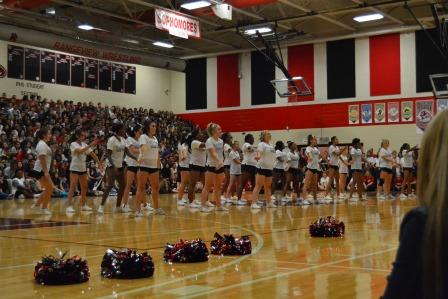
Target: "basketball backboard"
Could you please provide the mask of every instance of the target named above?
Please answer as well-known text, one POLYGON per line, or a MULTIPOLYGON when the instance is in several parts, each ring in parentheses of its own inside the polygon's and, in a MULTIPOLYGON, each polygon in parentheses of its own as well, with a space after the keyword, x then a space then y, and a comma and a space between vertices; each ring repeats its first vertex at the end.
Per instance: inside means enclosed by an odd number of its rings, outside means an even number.
POLYGON ((299 77, 293 77, 290 79, 286 78, 282 79, 276 79, 270 81, 279 96, 283 98, 311 95, 312 93, 308 85, 303 77, 297 76, 299 77))

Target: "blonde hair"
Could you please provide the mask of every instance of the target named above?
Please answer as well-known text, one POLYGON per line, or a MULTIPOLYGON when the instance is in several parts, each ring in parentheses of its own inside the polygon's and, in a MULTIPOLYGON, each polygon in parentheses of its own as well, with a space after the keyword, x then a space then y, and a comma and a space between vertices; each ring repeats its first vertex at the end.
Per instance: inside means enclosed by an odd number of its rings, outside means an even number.
POLYGON ((384 144, 386 143, 390 144, 390 141, 387 139, 382 139, 381 144, 381 148, 384 148, 384 144))
POLYGON ((260 135, 259 139, 261 142, 265 142, 266 138, 266 136, 270 134, 267 130, 265 130, 261 132, 260 135))
POLYGON ((448 269, 446 269, 448 245, 448 201, 448 110, 439 113, 431 122, 424 134, 421 144, 421 149, 418 157, 419 163, 417 179, 417 192, 420 205, 427 207, 428 214, 425 231, 424 247, 423 276, 425 288, 424 287, 425 298, 445 298, 448 294, 448 286, 446 286, 446 281, 448 277, 448 269))
POLYGON ((219 125, 215 123, 210 122, 207 126, 206 129, 206 131, 209 137, 211 137, 212 136, 214 131, 218 128, 219 125))

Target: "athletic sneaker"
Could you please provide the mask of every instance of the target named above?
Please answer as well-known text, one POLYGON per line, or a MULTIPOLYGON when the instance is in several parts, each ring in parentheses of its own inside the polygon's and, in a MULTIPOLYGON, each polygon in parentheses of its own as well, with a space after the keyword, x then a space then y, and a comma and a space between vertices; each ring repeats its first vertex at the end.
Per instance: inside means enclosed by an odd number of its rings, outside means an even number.
POLYGON ((271 195, 271 200, 276 200, 276 198, 274 194, 271 195))
POLYGON ((166 214, 164 210, 162 208, 158 208, 154 210, 154 214, 157 215, 164 215, 166 214))
POLYGON ((381 193, 377 193, 376 196, 378 199, 383 195, 381 193))
POLYGON ((98 208, 97 213, 100 214, 104 214, 104 208, 101 204, 98 208))
POLYGON ((68 206, 66 209, 66 213, 75 213, 76 212, 72 206, 68 206))
POLYGON ((221 195, 221 201, 222 203, 226 203, 227 199, 224 195, 221 195))
POLYGON ((142 204, 141 207, 143 210, 152 212, 153 211, 155 210, 149 205, 151 204, 148 203, 146 204, 142 204))
POLYGON ((257 203, 259 205, 264 206, 264 201, 260 200, 258 200, 257 203))
POLYGON ((261 206, 260 206, 255 203, 251 204, 250 208, 253 209, 261 209, 261 206))
POLYGON ((265 207, 270 208, 277 208, 278 207, 275 203, 271 201, 272 202, 267 203, 267 206, 265 207))
POLYGON ((285 196, 285 198, 284 196, 281 200, 281 202, 286 203, 291 201, 291 198, 289 198, 285 196))
POLYGON ((221 205, 222 206, 217 206, 216 209, 216 211, 220 211, 225 212, 229 211, 229 209, 221 205))
POLYGON ((402 193, 401 195, 400 193, 400 199, 403 200, 404 200, 408 199, 408 196, 402 193))
POLYGON ((358 198, 354 197, 352 197, 347 200, 350 202, 358 202, 358 198))
POLYGON ((332 201, 334 199, 330 196, 332 195, 327 195, 324 199, 328 201, 332 201))
POLYGON ((327 204, 327 201, 323 199, 320 198, 316 200, 317 204, 327 204))
POLYGON ((416 195, 412 193, 412 195, 411 193, 408 197, 408 199, 416 199, 416 195))
POLYGON ((311 205, 311 202, 305 199, 302 200, 302 205, 311 205))
POLYGON ((135 213, 130 215, 133 219, 134 217, 137 218, 143 217, 144 215, 142 211, 139 211, 135 213))
POLYGON ((202 206, 200 210, 200 212, 205 213, 211 213, 213 210, 214 209, 206 206, 202 206))
POLYGON ((394 200, 397 198, 391 194, 389 194, 389 198, 388 196, 389 200, 394 200))
POLYGON ((185 204, 185 202, 181 199, 182 200, 177 200, 177 206, 184 206, 185 204))
POLYGON ((363 195, 361 200, 366 201, 367 201, 367 197, 365 193, 364 195, 363 195))
POLYGON ((131 212, 131 210, 127 204, 126 204, 122 206, 122 211, 123 213, 127 213, 131 212))
POLYGON ((346 199, 346 195, 342 194, 340 194, 339 197, 340 200, 345 200, 346 199))
POLYGON ((183 203, 184 203, 186 206, 189 202, 187 198, 182 198, 183 203))
POLYGON ((285 196, 286 198, 291 200, 292 198, 292 196, 288 195, 285 196))
POLYGON ((47 208, 42 208, 40 211, 41 214, 44 215, 52 215, 52 212, 47 208))
POLYGON ((194 201, 197 205, 201 205, 201 201, 197 199, 194 200, 194 201))
POLYGON ((237 204, 238 206, 238 200, 236 199, 232 199, 234 200, 230 200, 230 202, 231 204, 236 206, 237 204))
POLYGON ((376 197, 380 200, 384 200, 387 198, 383 195, 380 195, 376 197))
POLYGON ((238 200, 238 197, 236 196, 232 196, 231 199, 234 200, 238 200))
POLYGON ((243 199, 241 199, 237 201, 237 205, 240 206, 246 206, 247 205, 247 201, 243 199))
POLYGON ((30 208, 33 210, 35 210, 40 209, 40 205, 34 204, 32 204, 30 208))
POLYGON ((196 203, 194 200, 193 202, 189 204, 189 208, 194 208, 192 209, 201 208, 201 205, 196 203))
POLYGON ((93 209, 87 205, 86 204, 82 206, 81 210, 84 211, 92 211, 93 209))
POLYGON ((208 201, 206 203, 207 207, 209 207, 214 208, 215 206, 212 202, 208 201))

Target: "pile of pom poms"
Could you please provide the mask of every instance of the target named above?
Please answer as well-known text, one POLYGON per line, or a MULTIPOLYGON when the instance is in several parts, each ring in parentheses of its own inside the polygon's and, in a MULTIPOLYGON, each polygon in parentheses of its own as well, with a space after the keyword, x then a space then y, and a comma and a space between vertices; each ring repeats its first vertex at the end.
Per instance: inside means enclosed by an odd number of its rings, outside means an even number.
POLYGON ((345 232, 345 226, 343 222, 331 216, 328 216, 324 218, 320 218, 310 225, 309 228, 310 235, 313 237, 343 237, 345 232))
POLYGON ((146 252, 138 253, 137 251, 130 249, 116 250, 112 249, 108 249, 103 257, 101 265, 101 276, 108 278, 130 279, 150 277, 154 274, 154 264, 150 255, 146 252))
POLYGON ((207 261, 209 253, 205 243, 200 239, 197 239, 189 241, 183 240, 175 244, 166 244, 164 255, 164 261, 169 262, 190 263, 207 261))
POLYGON ((90 273, 87 261, 78 256, 74 256, 64 260, 65 253, 60 259, 53 256, 44 256, 41 261, 39 261, 35 267, 34 276, 37 283, 45 285, 62 285, 82 283, 88 281, 90 273))
POLYGON ((244 255, 251 254, 251 242, 248 236, 243 236, 240 238, 236 238, 232 235, 226 235, 222 236, 215 232, 214 238, 211 242, 211 253, 217 255, 244 255))

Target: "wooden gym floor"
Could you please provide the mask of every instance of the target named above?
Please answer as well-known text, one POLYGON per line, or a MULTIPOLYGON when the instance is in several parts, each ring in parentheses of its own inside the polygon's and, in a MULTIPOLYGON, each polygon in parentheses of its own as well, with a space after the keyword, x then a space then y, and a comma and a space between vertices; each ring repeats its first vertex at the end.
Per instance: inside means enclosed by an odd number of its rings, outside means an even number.
MULTIPOLYGON (((65 200, 53 200, 51 209, 54 213, 52 217, 36 215, 30 208, 32 201, 0 201, 0 274, 1 298, 204 298, 378 298, 383 292, 397 248, 399 227, 403 215, 416 205, 415 200, 378 202, 375 198, 366 202, 304 207, 283 207, 253 212, 247 207, 231 207, 228 213, 219 212, 206 214, 176 207, 175 195, 161 195, 161 203, 168 215, 130 219, 127 215, 110 213, 115 200, 108 201, 105 216, 98 216, 94 213, 78 213, 69 218, 65 213, 65 200), (180 238, 189 239, 200 237, 209 245, 215 232, 251 236, 253 255, 234 257, 211 256, 208 262, 193 264, 167 264, 162 260, 165 242, 174 242, 180 238), (78 255, 87 259, 91 274, 89 282, 68 286, 38 286, 33 279, 34 264, 45 254, 55 254, 69 250, 69 255, 78 255), (155 273, 152 278, 132 280, 119 280, 105 279, 100 276, 100 265, 105 249, 126 247, 148 250, 155 263, 155 273), (341 239, 315 239, 309 237, 308 226, 318 216, 334 215, 346 223, 346 236, 341 239)), ((99 204, 99 198, 94 198, 95 207, 99 204)))

